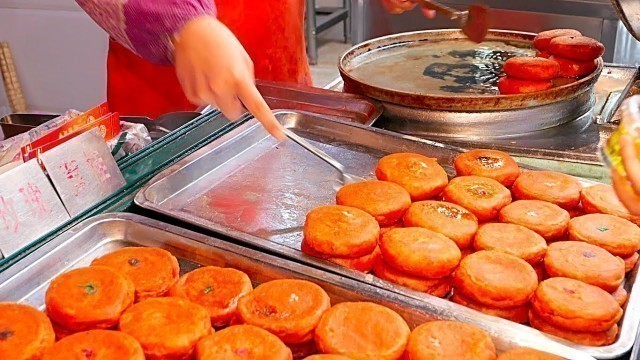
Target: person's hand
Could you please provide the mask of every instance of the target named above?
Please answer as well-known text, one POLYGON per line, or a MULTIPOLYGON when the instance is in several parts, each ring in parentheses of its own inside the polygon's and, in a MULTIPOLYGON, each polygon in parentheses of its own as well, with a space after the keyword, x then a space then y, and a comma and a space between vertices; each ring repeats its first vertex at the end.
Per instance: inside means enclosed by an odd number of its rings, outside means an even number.
POLYGON ((228 119, 233 120, 238 118, 245 112, 245 108, 258 119, 270 134, 279 139, 285 138, 283 129, 255 86, 255 81, 253 63, 243 47, 230 30, 214 17, 206 16, 189 21, 175 37, 174 44, 174 59, 177 76, 184 92, 189 101, 197 105, 211 105, 217 107, 228 119))
POLYGON ((615 168, 611 170, 612 184, 614 189, 618 197, 625 207, 634 215, 640 215, 640 160, 638 159, 634 141, 631 137, 624 135, 619 139, 620 151, 626 173, 626 177, 620 174, 615 168))
MULTIPOLYGON (((400 14, 406 11, 412 10, 416 5, 415 1, 409 0, 381 0, 383 6, 389 13, 394 14, 400 14)), ((435 11, 422 8, 423 14, 424 12, 425 17, 429 18, 433 18, 437 15, 435 11)))

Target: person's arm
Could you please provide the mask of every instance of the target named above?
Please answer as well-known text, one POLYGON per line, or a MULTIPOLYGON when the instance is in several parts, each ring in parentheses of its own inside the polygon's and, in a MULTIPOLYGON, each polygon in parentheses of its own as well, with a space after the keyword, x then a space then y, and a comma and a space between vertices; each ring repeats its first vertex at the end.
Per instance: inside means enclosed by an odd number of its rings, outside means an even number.
POLYGON ((259 120, 270 134, 279 139, 285 138, 282 126, 277 120, 255 86, 254 70, 252 61, 242 46, 229 29, 215 18, 216 13, 213 0, 76 0, 79 5, 114 39, 147 60, 160 64, 174 64, 178 79, 188 100, 196 105, 214 105, 230 120, 238 119, 247 110, 259 120))
MULTIPOLYGON (((413 0, 380 0, 383 6, 389 13, 394 14, 400 14, 413 9, 416 5, 416 2, 413 0)), ((435 11, 422 8, 423 15, 428 18, 433 18, 437 15, 435 11)))
POLYGON ((173 37, 189 22, 194 19, 205 16, 216 16, 214 0, 75 0, 89 16, 114 39, 147 60, 159 64, 170 64, 173 60, 173 37))

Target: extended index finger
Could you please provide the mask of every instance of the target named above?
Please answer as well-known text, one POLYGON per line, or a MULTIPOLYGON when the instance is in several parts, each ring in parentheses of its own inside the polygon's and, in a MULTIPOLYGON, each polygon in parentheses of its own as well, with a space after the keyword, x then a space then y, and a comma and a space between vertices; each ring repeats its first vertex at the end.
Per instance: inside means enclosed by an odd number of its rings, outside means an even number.
POLYGON ((245 81, 240 84, 238 96, 245 107, 255 118, 259 120, 268 132, 277 139, 281 140, 285 138, 283 127, 276 119, 272 111, 257 89, 254 83, 250 81, 245 81))

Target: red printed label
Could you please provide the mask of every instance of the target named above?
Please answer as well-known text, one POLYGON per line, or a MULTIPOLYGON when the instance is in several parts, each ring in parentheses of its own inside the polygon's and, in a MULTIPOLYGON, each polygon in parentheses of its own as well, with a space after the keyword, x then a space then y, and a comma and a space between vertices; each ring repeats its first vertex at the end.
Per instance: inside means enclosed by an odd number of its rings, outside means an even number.
POLYGON ((29 151, 23 148, 23 157, 25 162, 37 157, 38 155, 47 151, 67 141, 95 128, 98 128, 102 137, 107 141, 117 136, 120 132, 120 118, 118 113, 112 113, 92 123, 87 125, 64 137, 48 143, 42 146, 29 151))
POLYGON ((109 114, 108 103, 104 103, 70 120, 60 127, 28 144, 22 148, 22 155, 32 150, 43 146, 58 139, 63 138, 83 127, 96 121, 96 119, 100 119, 109 114))

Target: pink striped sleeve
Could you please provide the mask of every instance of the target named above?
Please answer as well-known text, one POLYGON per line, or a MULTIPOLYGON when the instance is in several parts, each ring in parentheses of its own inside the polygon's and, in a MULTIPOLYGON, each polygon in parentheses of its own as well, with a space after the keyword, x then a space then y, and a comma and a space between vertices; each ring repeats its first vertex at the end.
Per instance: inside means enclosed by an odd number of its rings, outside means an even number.
POLYGON ((171 39, 187 22, 195 18, 206 15, 215 16, 216 12, 213 0, 76 0, 79 5, 114 39, 144 58, 158 64, 170 64, 172 60, 172 48, 171 39))

